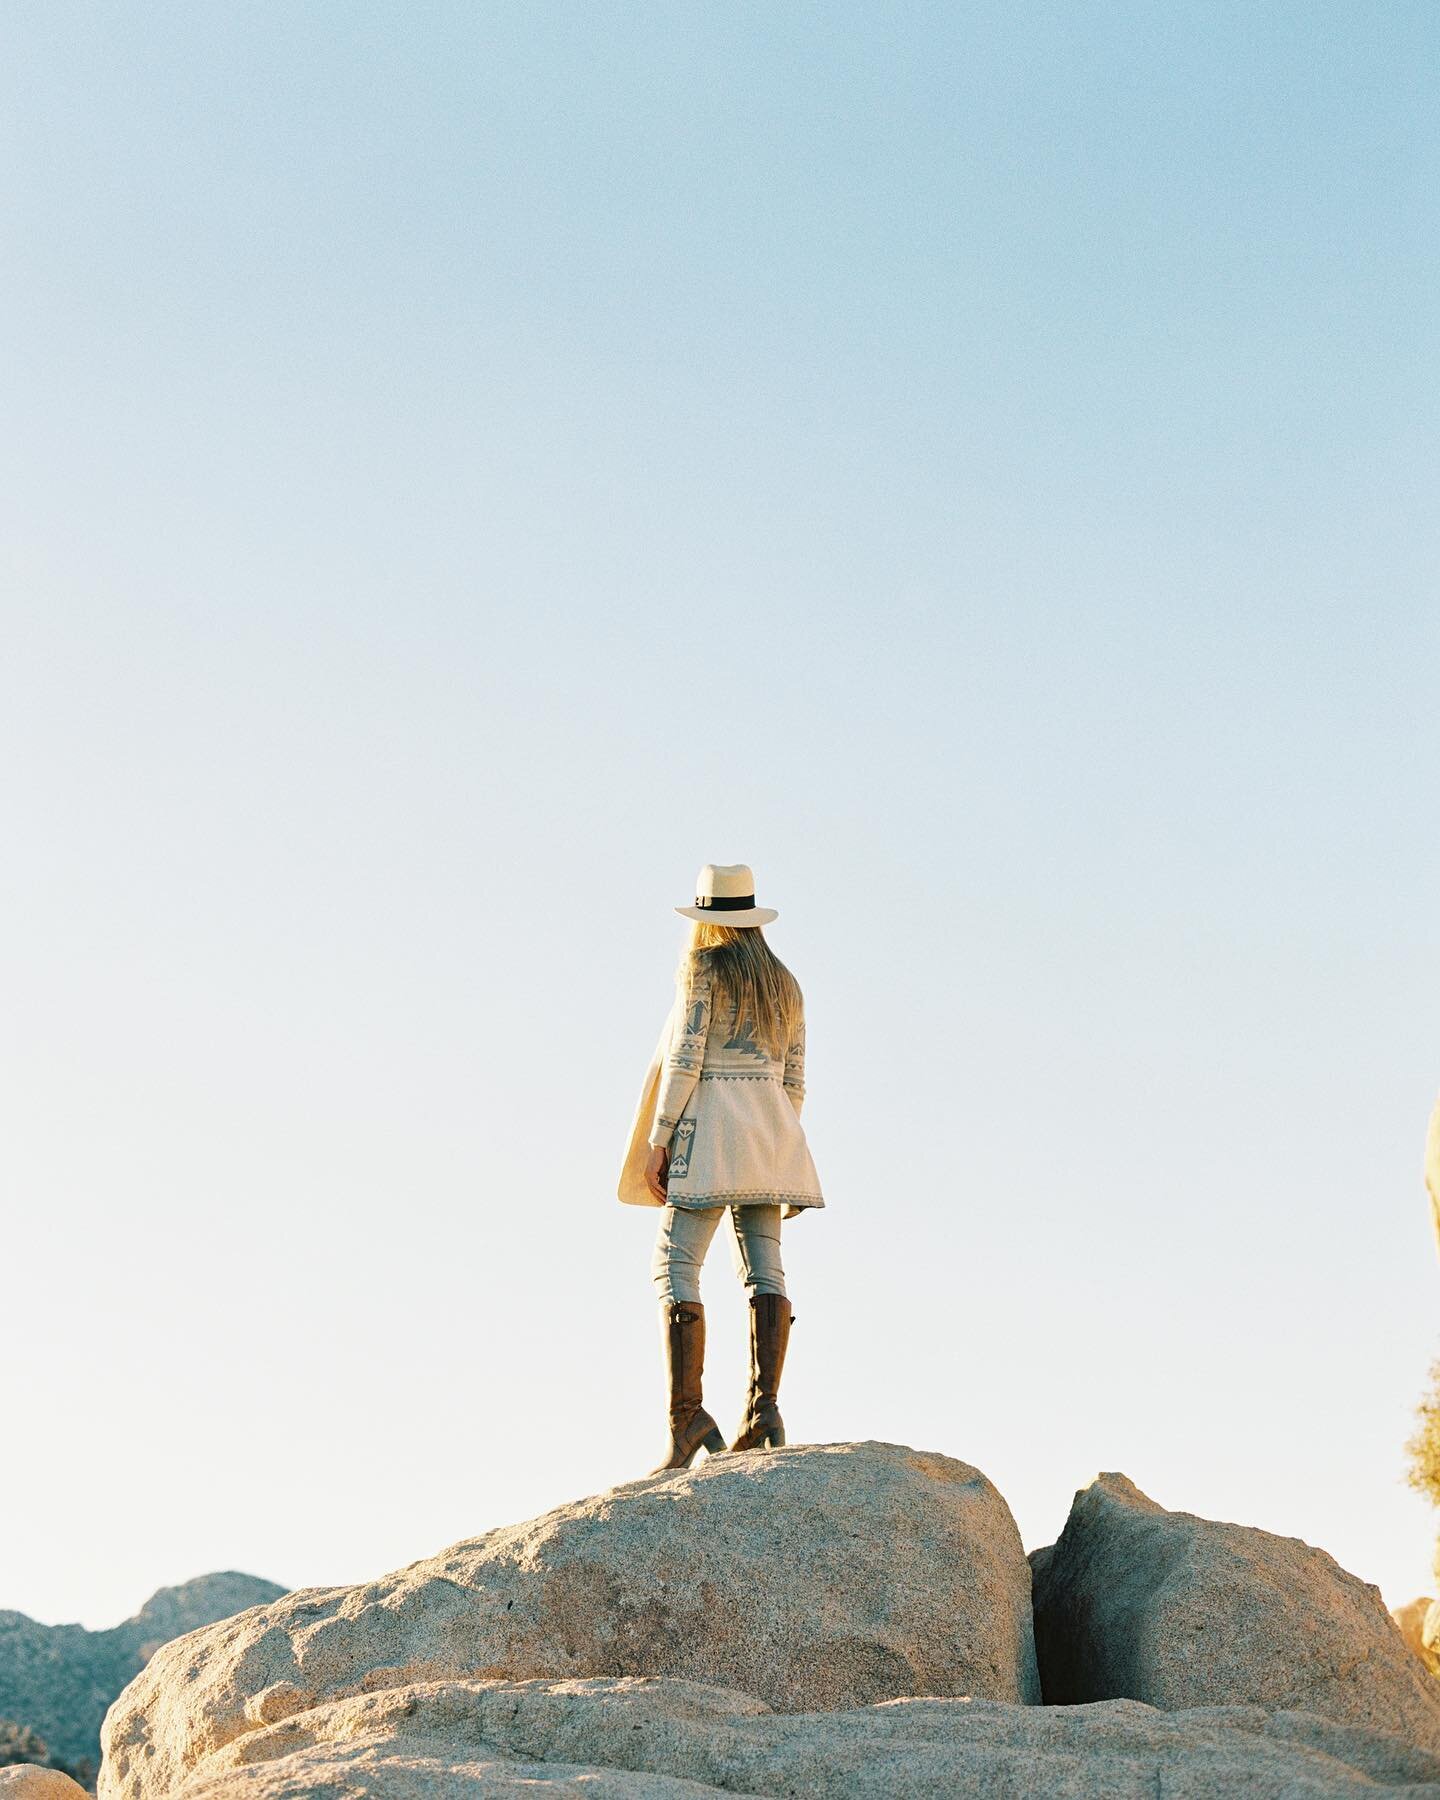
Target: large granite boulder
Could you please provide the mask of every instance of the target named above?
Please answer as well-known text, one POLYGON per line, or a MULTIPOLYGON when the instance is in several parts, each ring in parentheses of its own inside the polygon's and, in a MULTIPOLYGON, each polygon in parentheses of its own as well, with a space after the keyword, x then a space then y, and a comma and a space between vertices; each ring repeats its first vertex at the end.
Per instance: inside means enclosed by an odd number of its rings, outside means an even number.
POLYGON ((285 1593, 284 1587, 243 1573, 228 1571, 203 1575, 178 1586, 161 1589, 131 1618, 112 1628, 93 1631, 76 1624, 44 1625, 17 1611, 0 1611, 0 1716, 36 1731, 44 1740, 53 1756, 69 1765, 100 1766, 99 1725, 111 1703, 159 1646, 169 1639, 285 1593))
POLYGON ((443 1680, 664 1676, 734 1688, 777 1711, 854 1708, 904 1695, 970 1695, 1020 1704, 1039 1700, 1030 1611, 1030 1570, 1006 1503, 980 1471, 942 1456, 876 1442, 715 1456, 696 1469, 647 1478, 469 1541, 359 1588, 305 1589, 161 1649, 106 1716, 101 1794, 151 1799, 172 1794, 207 1757, 267 1728, 342 1701, 443 1680))
POLYGON ((1058 1542, 1032 1557, 1037 1648, 1046 1703, 1066 1705, 1126 1696, 1168 1709, 1234 1704, 1298 1710, 1401 1737, 1440 1751, 1440 1687, 1408 1650, 1377 1589, 1346 1572, 1326 1553, 1295 1539, 1163 1509, 1121 1474, 1103 1474, 1077 1495, 1058 1542))
POLYGON ((1440 1757, 1405 1743, 1303 1714, 1234 1707, 1164 1713, 1127 1699, 1073 1708, 1043 1708, 989 1700, 911 1699, 833 1712, 776 1714, 751 1696, 674 1679, 602 1679, 517 1683, 494 1680, 424 1682, 331 1701, 239 1737, 202 1760, 171 1800, 278 1800, 362 1794, 373 1800, 537 1800, 564 1795, 591 1800, 672 1800, 723 1793, 838 1800, 930 1800, 939 1795, 1026 1796, 1028 1800, 1155 1800, 1373 1800, 1379 1786, 1440 1800, 1440 1757))

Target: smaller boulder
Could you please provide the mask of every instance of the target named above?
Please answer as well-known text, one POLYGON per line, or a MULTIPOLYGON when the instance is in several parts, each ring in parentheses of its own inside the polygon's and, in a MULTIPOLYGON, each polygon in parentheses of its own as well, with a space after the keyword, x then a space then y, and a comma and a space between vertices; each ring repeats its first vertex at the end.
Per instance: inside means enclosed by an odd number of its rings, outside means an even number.
POLYGON ((1421 1658, 1435 1675, 1440 1676, 1440 1599, 1431 1602, 1424 1619, 1421 1630, 1421 1658))
POLYGON ((1434 1645, 1426 1646, 1425 1631, 1428 1616, 1436 1607, 1436 1602, 1429 1596, 1421 1596, 1392 1611, 1391 1615, 1407 1646, 1432 1675, 1440 1675, 1440 1659, 1436 1658, 1434 1645))
POLYGON ((93 1800, 88 1791, 68 1775, 54 1769, 31 1764, 18 1764, 0 1769, 0 1800, 78 1800, 93 1800))
POLYGON ((1045 1702, 1063 1705, 1126 1697, 1169 1710, 1235 1704, 1303 1711, 1440 1750, 1440 1688, 1412 1654, 1376 1588, 1343 1570, 1328 1554, 1297 1539, 1164 1509, 1122 1475, 1108 1472, 1077 1493, 1064 1530, 1053 1548, 1032 1558, 1037 1653, 1045 1702))

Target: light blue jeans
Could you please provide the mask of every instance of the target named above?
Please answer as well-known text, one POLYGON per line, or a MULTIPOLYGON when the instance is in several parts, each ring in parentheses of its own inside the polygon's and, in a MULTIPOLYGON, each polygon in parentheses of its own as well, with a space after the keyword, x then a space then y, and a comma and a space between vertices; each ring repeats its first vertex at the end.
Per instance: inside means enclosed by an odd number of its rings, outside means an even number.
POLYGON ((734 1267, 750 1295, 786 1295, 780 1247, 781 1205, 749 1204, 726 1207, 684 1208, 666 1204, 661 1217, 650 1270, 661 1304, 700 1302, 699 1274, 723 1211, 730 1213, 734 1267))

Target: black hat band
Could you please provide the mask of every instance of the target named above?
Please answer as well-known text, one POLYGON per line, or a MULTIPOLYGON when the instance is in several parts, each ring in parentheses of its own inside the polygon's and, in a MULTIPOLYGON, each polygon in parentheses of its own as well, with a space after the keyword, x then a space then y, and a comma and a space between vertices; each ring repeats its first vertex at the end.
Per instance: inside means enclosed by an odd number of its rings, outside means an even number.
POLYGON ((741 910, 754 908, 756 896, 752 893, 744 896, 719 896, 707 897, 697 895, 695 903, 698 908, 713 910, 741 910))

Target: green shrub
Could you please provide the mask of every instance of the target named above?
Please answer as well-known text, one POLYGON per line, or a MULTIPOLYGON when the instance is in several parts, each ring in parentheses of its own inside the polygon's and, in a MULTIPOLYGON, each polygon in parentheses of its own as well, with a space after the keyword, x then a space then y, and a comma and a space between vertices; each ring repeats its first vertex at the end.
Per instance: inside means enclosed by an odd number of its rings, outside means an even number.
POLYGON ((35 1764, 67 1775, 89 1789, 94 1787, 96 1770, 88 1758, 81 1758, 72 1766, 50 1753, 47 1743, 34 1729, 11 1720, 0 1719, 0 1767, 22 1764, 35 1764))
POLYGON ((28 1763, 49 1766, 49 1749, 44 1740, 32 1729, 10 1720, 0 1720, 0 1766, 28 1763))
POLYGON ((1427 1389, 1416 1409, 1418 1428, 1406 1445, 1409 1462, 1406 1479, 1410 1486, 1425 1495, 1433 1505, 1440 1506, 1440 1359, 1430 1366, 1427 1389))

